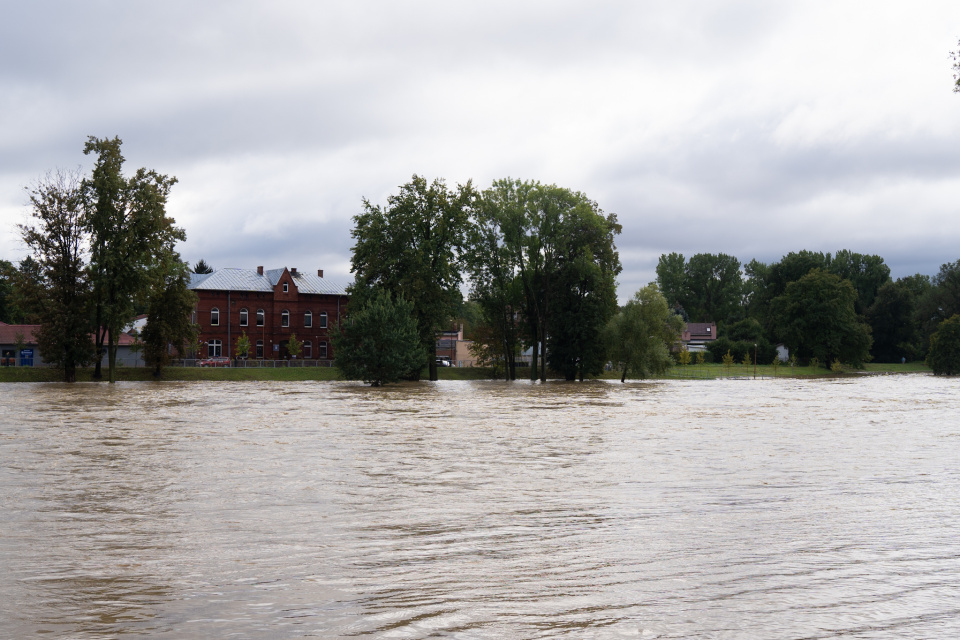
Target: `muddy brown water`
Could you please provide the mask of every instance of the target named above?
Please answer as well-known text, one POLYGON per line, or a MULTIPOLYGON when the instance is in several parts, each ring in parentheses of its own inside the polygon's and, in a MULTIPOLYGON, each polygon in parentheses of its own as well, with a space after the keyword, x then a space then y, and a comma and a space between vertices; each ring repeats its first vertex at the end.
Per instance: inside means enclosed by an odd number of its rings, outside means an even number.
POLYGON ((373 389, 347 383, 234 383, 2 384, 0 394, 0 637, 343 638, 960 638, 960 380, 903 375, 833 380, 750 380, 568 383, 438 382, 373 389))

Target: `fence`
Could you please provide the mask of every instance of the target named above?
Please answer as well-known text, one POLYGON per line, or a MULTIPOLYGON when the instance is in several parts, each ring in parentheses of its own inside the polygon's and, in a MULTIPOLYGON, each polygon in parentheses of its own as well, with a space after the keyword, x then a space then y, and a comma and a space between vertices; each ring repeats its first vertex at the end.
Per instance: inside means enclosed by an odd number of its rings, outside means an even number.
MULTIPOLYGON (((248 360, 238 359, 232 359, 228 366, 238 368, 283 368, 292 367, 301 368, 324 367, 333 367, 333 361, 329 359, 291 360, 271 360, 265 359, 261 360, 257 359, 248 360)), ((188 359, 174 360, 170 366, 194 367, 199 366, 200 362, 206 360, 206 358, 201 358, 197 359, 188 359)))

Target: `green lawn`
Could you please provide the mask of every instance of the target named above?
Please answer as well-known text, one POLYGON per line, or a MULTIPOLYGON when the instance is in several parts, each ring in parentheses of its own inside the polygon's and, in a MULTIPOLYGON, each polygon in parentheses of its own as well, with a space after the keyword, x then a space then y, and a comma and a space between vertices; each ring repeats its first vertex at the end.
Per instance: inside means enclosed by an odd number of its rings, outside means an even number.
MULTIPOLYGON (((341 379, 338 369, 327 367, 229 368, 169 367, 164 369, 162 379, 168 381, 235 381, 244 380, 267 381, 324 381, 341 379)), ((721 364, 673 366, 663 378, 668 379, 713 379, 725 377, 751 377, 755 374, 753 366, 735 365, 727 369, 721 364)), ((45 367, 2 367, 0 371, 0 382, 58 382, 62 379, 59 370, 45 367)), ((835 376, 832 371, 822 368, 797 367, 793 369, 787 365, 780 366, 776 372, 771 365, 757 365, 756 377, 794 377, 835 376)), ((930 369, 920 362, 904 364, 868 364, 862 372, 850 371, 846 375, 905 373, 929 373, 930 369)), ((490 379, 491 371, 485 368, 454 368, 440 367, 438 371, 440 380, 467 380, 490 379)), ((151 369, 122 367, 117 370, 117 381, 153 381, 151 369)), ((92 382, 93 368, 77 370, 77 382, 92 382)), ((619 380, 621 374, 615 370, 601 375, 601 379, 619 380)), ((527 374, 528 370, 520 369, 517 374, 527 374)), ((425 369, 421 379, 427 379, 428 375, 425 369)))

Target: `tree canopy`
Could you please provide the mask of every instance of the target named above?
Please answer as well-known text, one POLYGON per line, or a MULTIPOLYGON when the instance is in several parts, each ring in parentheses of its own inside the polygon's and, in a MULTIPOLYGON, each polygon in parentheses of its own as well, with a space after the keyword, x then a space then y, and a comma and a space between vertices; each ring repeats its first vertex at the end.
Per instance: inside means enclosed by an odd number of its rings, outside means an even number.
POLYGON ((684 329, 684 323, 680 317, 670 311, 666 300, 655 284, 651 283, 642 289, 609 321, 604 330, 603 337, 609 357, 621 370, 621 383, 632 372, 642 379, 652 374, 661 374, 673 363, 669 349, 679 338, 684 329))
POLYGON ((446 329, 455 317, 462 299, 460 288, 462 277, 459 262, 459 253, 463 245, 470 210, 476 196, 471 184, 461 185, 451 191, 441 179, 428 184, 425 178, 415 175, 410 182, 400 187, 399 194, 389 196, 386 207, 374 205, 364 198, 362 213, 354 217, 352 264, 355 282, 348 291, 362 308, 373 289, 382 289, 396 299, 402 298, 410 302, 416 319, 420 345, 430 354, 429 373, 431 380, 437 380, 436 349, 436 334, 446 329))
POLYGON ((929 353, 926 361, 936 375, 960 375, 960 315, 955 315, 940 324, 936 332, 931 336, 929 353))
POLYGON ((859 367, 870 358, 871 339, 869 326, 861 322, 854 309, 856 294, 850 282, 816 267, 798 280, 787 284, 784 294, 773 300, 773 307, 779 336, 790 351, 804 358, 817 358, 820 363, 829 363, 836 359, 859 367))
POLYGON ((165 208, 168 195, 177 179, 141 168, 129 180, 122 175, 124 159, 120 151, 122 142, 118 137, 100 139, 90 136, 83 153, 97 155, 91 178, 84 181, 84 194, 87 206, 85 221, 90 237, 91 256, 90 269, 95 313, 96 343, 98 354, 107 346, 110 382, 114 382, 117 346, 122 329, 135 315, 136 304, 143 301, 151 283, 155 278, 154 270, 161 268, 164 251, 178 240, 185 240, 185 235, 166 214, 165 208))
POLYGON ((394 299, 388 291, 377 289, 367 293, 362 304, 352 301, 341 324, 333 328, 334 364, 346 378, 362 380, 373 386, 379 386, 410 377, 411 371, 419 371, 424 365, 428 353, 419 340, 419 333, 412 303, 400 298, 394 299))
POLYGON ((49 174, 28 190, 31 206, 32 223, 19 226, 24 243, 32 250, 38 271, 35 278, 22 278, 19 283, 20 291, 32 299, 33 307, 38 311, 41 327, 37 345, 46 361, 54 363, 62 369, 65 382, 75 382, 77 367, 88 364, 93 353, 86 313, 90 292, 84 268, 85 235, 83 224, 83 213, 79 175, 57 171, 49 174))

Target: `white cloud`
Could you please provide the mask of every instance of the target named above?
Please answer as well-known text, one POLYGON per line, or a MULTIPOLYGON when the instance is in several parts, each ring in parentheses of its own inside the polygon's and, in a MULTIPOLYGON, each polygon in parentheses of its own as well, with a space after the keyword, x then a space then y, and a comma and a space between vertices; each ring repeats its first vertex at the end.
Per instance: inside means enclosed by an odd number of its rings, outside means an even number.
POLYGON ((20 258, 14 225, 23 219, 22 185, 52 167, 91 166, 80 151, 87 135, 121 136, 130 171, 144 165, 178 177, 169 210, 188 231, 183 256, 224 265, 289 264, 348 277, 351 217, 359 211, 362 196, 380 204, 414 173, 456 184, 472 178, 479 188, 505 176, 554 182, 585 192, 623 223, 621 298, 650 280, 660 252, 720 252, 771 261, 792 250, 849 248, 883 254, 897 275, 902 269, 934 271, 941 262, 956 260, 960 229, 952 222, 960 188, 953 176, 960 167, 960 97, 953 94, 948 52, 960 37, 960 5, 954 2, 724 2, 649 2, 331 3, 327 2, 99 3, 22 3, 10 8, 0 35, 0 258, 20 258))

